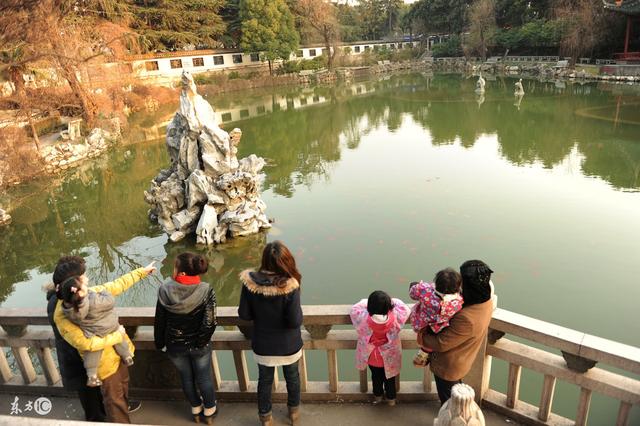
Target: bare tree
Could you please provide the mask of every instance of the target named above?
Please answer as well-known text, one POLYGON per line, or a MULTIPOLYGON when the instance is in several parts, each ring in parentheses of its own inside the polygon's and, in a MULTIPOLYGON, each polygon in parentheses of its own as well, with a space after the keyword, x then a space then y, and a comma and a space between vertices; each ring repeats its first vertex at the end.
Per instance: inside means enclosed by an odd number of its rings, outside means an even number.
POLYGON ((99 30, 105 10, 111 10, 112 0, 96 0, 94 6, 90 0, 81 1, 61 0, 1 0, 0 5, 0 53, 0 70, 10 75, 13 82, 19 99, 24 90, 22 75, 27 69, 34 68, 51 69, 66 82, 78 103, 84 119, 89 126, 94 125, 98 114, 98 110, 94 97, 81 80, 82 70, 90 63, 104 61, 104 54, 111 52, 110 46, 122 41, 122 35, 110 40, 105 40, 99 30))
POLYGON ((298 0, 296 7, 296 11, 303 19, 306 25, 310 26, 322 37, 328 58, 328 68, 332 69, 335 56, 338 50, 337 43, 339 40, 339 26, 337 16, 337 9, 332 3, 322 0, 298 0), (333 46, 333 52, 330 51, 333 46))
POLYGON ((475 0, 468 10, 468 19, 470 24, 469 29, 469 36, 465 43, 465 47, 471 50, 479 53, 483 60, 486 60, 488 44, 492 41, 496 31, 496 7, 495 0, 475 0))
POLYGON ((579 56, 592 52, 593 48, 597 46, 600 41, 610 36, 607 32, 612 26, 610 21, 611 15, 603 9, 602 0, 555 0, 553 10, 556 19, 562 23, 562 37, 560 43, 560 48, 563 55, 570 56, 575 64, 579 56))

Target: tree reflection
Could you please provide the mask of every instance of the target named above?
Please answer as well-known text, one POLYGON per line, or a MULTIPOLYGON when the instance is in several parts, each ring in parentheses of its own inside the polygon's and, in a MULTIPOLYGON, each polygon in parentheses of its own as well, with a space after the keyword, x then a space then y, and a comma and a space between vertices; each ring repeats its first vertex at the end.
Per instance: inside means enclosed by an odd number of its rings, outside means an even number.
MULTIPOLYGON (((270 94, 265 91, 251 101, 267 98, 266 112, 255 118, 229 124, 242 128, 243 134, 239 157, 255 153, 268 159, 265 188, 285 197, 291 197, 299 185, 309 186, 319 179, 328 179, 344 148, 358 150, 369 132, 381 128, 394 133, 408 118, 422 126, 434 146, 458 143, 471 148, 482 134, 497 134, 501 157, 515 165, 539 163, 548 168, 558 165, 576 148, 581 155, 583 174, 599 177, 619 189, 637 191, 640 187, 640 146, 637 142, 638 126, 577 115, 576 111, 598 108, 601 117, 614 117, 617 109, 609 94, 593 84, 557 87, 556 82, 524 81, 526 95, 517 108, 513 105, 513 78, 488 82, 485 100, 479 110, 474 94, 475 80, 453 75, 400 75, 383 80, 326 88, 314 88, 312 95, 325 102, 294 109, 281 108, 275 97, 283 93, 292 103, 303 91, 309 96, 309 89, 288 89, 270 94)), ((30 280, 33 271, 50 275, 59 256, 72 253, 92 257, 90 275, 94 282, 111 279, 138 266, 146 248, 135 244, 137 236, 147 237, 160 247, 167 240, 158 228, 147 220, 147 207, 142 195, 159 169, 166 167, 169 161, 164 144, 156 142, 124 147, 60 179, 50 179, 17 188, 2 196, 2 205, 16 205, 12 212, 14 222, 0 233, 0 245, 4 258, 0 266, 0 302, 4 302, 16 283, 30 280)), ((173 258, 182 250, 200 250, 208 256, 212 268, 204 278, 215 287, 221 304, 234 305, 239 297, 238 274, 242 269, 258 265, 267 236, 263 233, 213 248, 195 248, 192 240, 163 246, 166 258, 161 270, 163 276, 171 275, 173 258)), ((158 125, 172 115, 174 105, 151 115, 140 115, 132 119, 132 137, 156 139, 162 128, 158 125)), ((142 287, 126 300, 128 304, 154 304, 155 292, 142 287)), ((622 109, 618 114, 627 121, 635 120, 633 111, 622 109)), ((232 100, 227 100, 215 105, 232 105, 232 100)))
POLYGON ((137 236, 156 236, 160 232, 146 218, 147 207, 141 195, 157 172, 158 164, 168 161, 163 145, 153 144, 135 146, 112 153, 90 165, 85 166, 56 181, 45 180, 24 186, 9 197, 20 206, 11 212, 15 222, 0 235, 0 246, 7 255, 4 262, 0 263, 0 300, 4 301, 11 292, 13 283, 29 280, 29 271, 35 268, 40 273, 51 274, 59 256, 70 254, 87 255, 96 250, 98 264, 90 269, 90 277, 94 282, 107 280, 139 266, 130 254, 124 253, 119 246, 137 236))

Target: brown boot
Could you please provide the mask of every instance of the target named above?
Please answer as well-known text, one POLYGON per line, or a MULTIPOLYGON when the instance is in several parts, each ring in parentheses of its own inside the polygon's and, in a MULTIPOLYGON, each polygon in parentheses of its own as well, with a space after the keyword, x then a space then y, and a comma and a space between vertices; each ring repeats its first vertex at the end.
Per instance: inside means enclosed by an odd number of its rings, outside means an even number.
POLYGON ((288 407, 288 411, 289 417, 290 420, 292 425, 297 426, 300 415, 300 408, 301 407, 298 406, 294 407, 288 407))
POLYGON ((266 414, 261 414, 259 415, 260 421, 262 426, 273 426, 273 421, 271 412, 270 412, 266 414))

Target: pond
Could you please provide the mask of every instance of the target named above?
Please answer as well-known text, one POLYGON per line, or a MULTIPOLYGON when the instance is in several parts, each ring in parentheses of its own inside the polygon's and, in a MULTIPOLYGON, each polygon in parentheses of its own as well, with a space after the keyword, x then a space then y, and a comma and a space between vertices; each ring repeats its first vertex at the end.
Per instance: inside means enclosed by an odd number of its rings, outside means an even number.
MULTIPOLYGON (((239 271, 257 265, 265 242, 280 238, 293 250, 303 277, 303 304, 347 304, 364 297, 377 288, 406 300, 409 281, 432 278, 439 269, 449 266, 456 268, 466 259, 480 258, 492 266, 500 307, 543 320, 640 347, 640 328, 635 303, 640 294, 636 271, 640 258, 640 91, 634 86, 524 81, 526 95, 519 101, 513 97, 514 78, 489 79, 485 97, 474 95, 475 80, 456 75, 409 74, 333 87, 294 88, 216 95, 213 87, 208 96, 228 131, 237 126, 244 131, 238 157, 254 153, 269 160, 262 192, 269 217, 276 219, 271 231, 213 248, 196 247, 192 239, 172 245, 156 225, 149 222, 143 192, 157 172, 169 164, 162 137, 176 105, 165 106, 155 113, 131 116, 129 142, 99 160, 58 179, 26 184, 3 195, 7 204, 16 205, 11 226, 1 231, 0 300, 5 307, 43 307, 42 284, 49 282, 54 265, 61 254, 74 253, 87 257, 89 278, 95 283, 111 279, 154 259, 162 263, 159 276, 132 288, 118 303, 123 306, 154 306, 160 276, 170 276, 174 256, 185 249, 205 252, 212 264, 205 279, 215 287, 220 305, 236 305, 240 296, 239 271)), ((618 410, 609 401, 593 401, 592 422, 601 410, 618 410)), ((573 400, 559 414, 573 417, 578 391, 566 390, 573 400)), ((525 397, 537 403, 538 390, 525 397)))

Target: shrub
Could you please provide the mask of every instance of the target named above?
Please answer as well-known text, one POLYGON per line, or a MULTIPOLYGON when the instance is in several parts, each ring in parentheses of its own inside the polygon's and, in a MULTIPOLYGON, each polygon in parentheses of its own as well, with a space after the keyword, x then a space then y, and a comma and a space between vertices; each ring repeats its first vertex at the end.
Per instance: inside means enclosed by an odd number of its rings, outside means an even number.
POLYGON ((391 60, 392 56, 392 51, 386 46, 384 46, 378 50, 376 54, 376 59, 381 61, 386 60, 391 60))
POLYGON ((305 60, 301 61, 301 70, 318 70, 327 66, 328 60, 327 55, 321 55, 314 58, 310 60, 305 60))
POLYGON ((231 71, 227 76, 228 79, 230 80, 239 79, 240 77, 240 75, 238 71, 231 71))
POLYGON ((227 78, 222 72, 214 72, 212 73, 202 73, 194 75, 194 82, 198 85, 206 85, 208 84, 219 85, 225 82, 227 78))
POLYGON ((258 71, 250 71, 250 72, 243 74, 242 77, 243 78, 247 80, 250 80, 260 76, 261 73, 258 71))
POLYGON ((287 61, 282 63, 282 64, 277 70, 277 74, 283 75, 282 74, 298 73, 302 68, 301 61, 295 60, 291 60, 293 61, 287 61))
POLYGON ((434 45, 432 51, 434 57, 455 57, 462 56, 463 52, 460 38, 457 36, 452 36, 445 42, 434 45))

